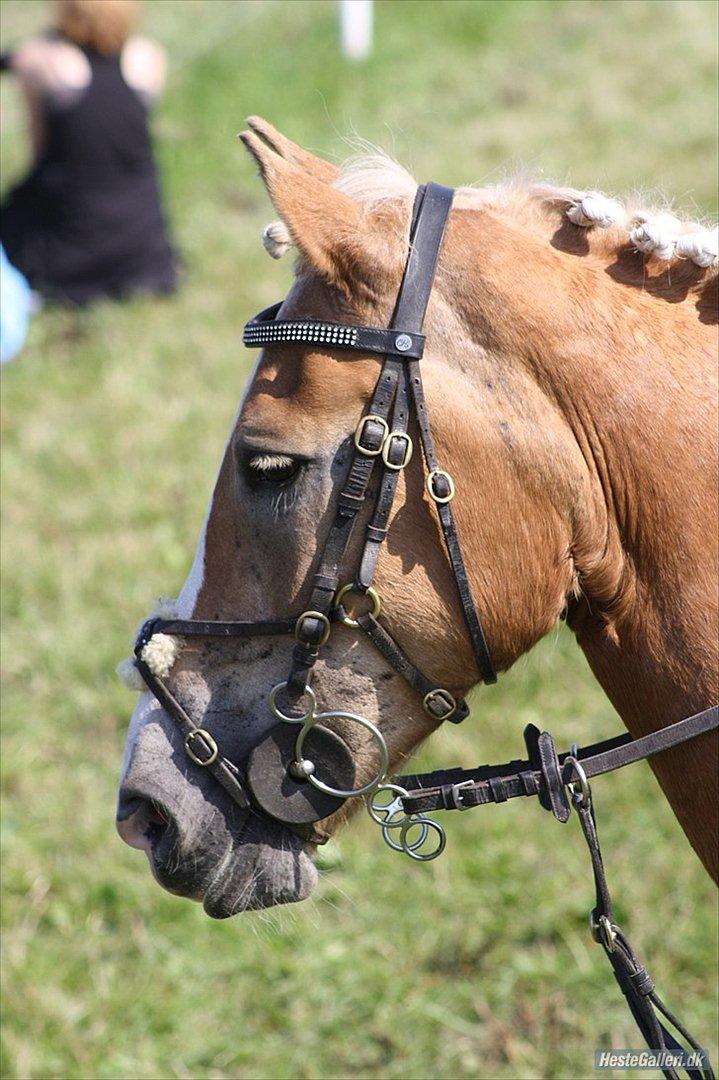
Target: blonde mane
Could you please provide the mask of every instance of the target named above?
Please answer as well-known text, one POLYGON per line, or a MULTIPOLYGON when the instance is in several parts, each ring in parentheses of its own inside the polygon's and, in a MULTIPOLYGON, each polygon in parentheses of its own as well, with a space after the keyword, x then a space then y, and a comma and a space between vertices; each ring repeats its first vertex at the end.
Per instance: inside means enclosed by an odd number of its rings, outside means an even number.
MULTIPOLYGON (((719 230, 698 221, 682 221, 666 206, 649 206, 640 198, 621 200, 597 191, 584 191, 574 188, 535 182, 516 177, 491 186, 479 188, 466 186, 457 188, 455 203, 457 209, 489 208, 508 215, 530 226, 555 211, 585 235, 601 233, 603 254, 618 254, 630 245, 639 253, 665 264, 690 261, 700 268, 716 271, 719 267, 719 230)), ((350 158, 343 166, 333 186, 367 207, 373 207, 389 201, 408 202, 414 197, 418 184, 407 170, 388 155, 377 150, 350 158)), ((282 222, 272 222, 263 232, 263 243, 273 257, 280 258, 292 246, 288 231, 282 222)))

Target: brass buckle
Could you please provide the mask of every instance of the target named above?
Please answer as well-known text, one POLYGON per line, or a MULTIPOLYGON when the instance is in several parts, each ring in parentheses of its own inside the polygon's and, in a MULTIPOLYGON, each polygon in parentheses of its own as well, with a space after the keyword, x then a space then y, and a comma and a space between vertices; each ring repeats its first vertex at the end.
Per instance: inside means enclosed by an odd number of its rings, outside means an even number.
POLYGON ((317 648, 324 645, 330 636, 331 626, 329 619, 323 612, 313 610, 309 610, 302 613, 297 619, 294 632, 295 640, 301 644, 309 648, 317 648), (316 642, 306 642, 301 635, 303 621, 308 618, 312 618, 318 620, 322 623, 324 628, 320 639, 316 642))
POLYGON ((450 474, 440 468, 429 472, 426 478, 425 484, 429 497, 437 504, 442 505, 448 503, 454 498, 455 492, 455 487, 453 479, 450 474), (436 494, 434 487, 434 482, 438 477, 442 477, 447 481, 449 488, 449 493, 445 496, 440 496, 436 494))
POLYGON ((389 432, 389 426, 386 420, 382 417, 376 414, 367 414, 361 418, 355 431, 354 436, 354 444, 359 452, 368 457, 372 457, 380 455, 389 432), (376 423, 381 426, 383 433, 382 439, 377 449, 366 448, 362 443, 362 437, 364 433, 366 425, 371 421, 376 423))
POLYGON ((430 691, 424 696, 422 704, 425 711, 432 719, 443 721, 447 719, 453 714, 457 707, 457 703, 454 697, 450 692, 443 688, 437 688, 430 691), (430 704, 436 699, 447 706, 447 711, 441 714, 436 713, 430 709, 430 704))
MULTIPOLYGON (((357 589, 354 583, 350 582, 339 589, 335 596, 334 602, 338 620, 343 624, 350 627, 355 628, 359 627, 359 622, 348 615, 342 606, 342 601, 350 592, 361 592, 362 590, 357 589)), ((371 613, 374 618, 377 618, 381 609, 381 603, 380 598, 376 590, 372 587, 368 587, 364 594, 372 601, 371 613)))
POLYGON ((405 468, 411 459, 413 451, 413 443, 411 438, 408 433, 396 430, 392 430, 387 435, 383 444, 381 452, 382 459, 386 467, 391 470, 400 471, 405 468), (392 463, 389 459, 389 452, 391 448, 393 439, 399 439, 403 441, 404 445, 404 450, 403 459, 399 464, 392 463))
POLYGON ((214 739, 206 729, 200 728, 196 728, 186 736, 184 744, 187 755, 199 766, 206 767, 212 764, 218 758, 218 747, 214 739), (203 759, 199 757, 192 748, 192 742, 197 737, 201 738, 210 752, 210 757, 203 759))

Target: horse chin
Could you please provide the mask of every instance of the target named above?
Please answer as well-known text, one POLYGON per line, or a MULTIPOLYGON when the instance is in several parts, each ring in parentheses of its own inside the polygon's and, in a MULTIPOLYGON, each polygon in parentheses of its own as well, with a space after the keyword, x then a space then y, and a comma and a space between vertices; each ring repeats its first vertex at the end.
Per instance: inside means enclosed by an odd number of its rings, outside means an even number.
POLYGON ((256 822, 251 822, 245 831, 240 844, 235 845, 218 867, 202 898, 205 912, 214 919, 224 919, 245 911, 259 910, 300 901, 307 898, 317 883, 318 873, 307 845, 298 838, 280 827, 270 830, 256 822))
POLYGON ((143 787, 128 785, 122 790, 117 820, 118 833, 128 845, 145 852, 154 878, 160 886, 171 894, 203 903, 206 913, 215 919, 227 918, 242 911, 261 909, 300 901, 308 896, 316 885, 318 876, 313 860, 314 848, 275 820, 239 809, 233 804, 224 805, 206 800, 195 786, 188 789, 188 798, 149 799, 143 787))

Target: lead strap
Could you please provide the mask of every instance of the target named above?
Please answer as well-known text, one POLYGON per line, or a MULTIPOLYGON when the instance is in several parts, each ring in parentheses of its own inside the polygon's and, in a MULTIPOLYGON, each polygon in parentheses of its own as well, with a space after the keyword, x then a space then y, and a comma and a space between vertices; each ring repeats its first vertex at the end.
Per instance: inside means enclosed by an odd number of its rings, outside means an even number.
MULTIPOLYGON (((690 1080, 715 1080, 706 1052, 678 1019, 667 1007, 657 993, 653 981, 623 931, 616 922, 598 837, 591 790, 582 766, 573 756, 566 761, 577 778, 569 783, 572 801, 578 815, 591 860, 595 887, 596 903, 590 915, 590 929, 593 939, 600 944, 612 967, 614 975, 648 1047, 655 1052, 673 1051, 695 1057, 702 1064, 683 1067, 690 1080), (679 1042, 660 1017, 664 1019, 685 1041, 693 1055, 679 1042)), ((665 1066, 660 1069, 667 1080, 679 1080, 679 1074, 673 1066, 665 1066)))

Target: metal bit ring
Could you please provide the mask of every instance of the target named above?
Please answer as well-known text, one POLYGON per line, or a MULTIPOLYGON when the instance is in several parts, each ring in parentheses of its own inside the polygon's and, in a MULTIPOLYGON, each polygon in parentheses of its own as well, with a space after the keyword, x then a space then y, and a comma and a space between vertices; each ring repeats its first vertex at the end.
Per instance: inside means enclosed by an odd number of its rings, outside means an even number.
POLYGON ((414 817, 407 821, 400 830, 400 843, 403 851, 411 858, 417 861, 430 861, 438 857, 442 852, 446 844, 446 836, 441 825, 431 819, 422 817, 414 817), (407 836, 410 829, 418 825, 422 827, 422 844, 426 838, 425 829, 434 831, 439 839, 437 848, 425 854, 421 853, 416 842, 407 843, 407 836))
POLYGON ((380 757, 380 764, 376 775, 368 782, 355 789, 342 789, 331 787, 312 774, 307 777, 309 783, 326 794, 345 799, 364 795, 374 790, 381 782, 385 776, 389 766, 389 753, 382 733, 372 722, 356 714, 342 711, 332 711, 315 714, 312 720, 305 724, 299 732, 295 749, 295 758, 298 762, 302 760, 302 747, 308 732, 315 723, 340 718, 345 718, 355 722, 370 732, 376 741, 379 749, 380 757))
POLYGON ((290 716, 282 712, 277 704, 277 695, 288 686, 286 681, 275 685, 270 692, 269 697, 269 704, 272 712, 276 718, 286 723, 295 724, 299 724, 314 723, 315 711, 317 702, 315 693, 310 686, 306 686, 305 693, 309 698, 310 704, 309 710, 301 716, 296 717, 290 716))
MULTIPOLYGON (((414 824, 420 826, 420 834, 418 838, 410 843, 405 843, 395 840, 389 828, 385 826, 382 827, 382 834, 384 842, 393 850, 401 853, 405 853, 409 854, 420 849, 427 839, 429 832, 429 825, 427 820, 419 820, 408 824, 414 824)), ((408 823, 404 822, 401 827, 408 823)))
POLYGON ((408 795, 407 790, 400 786, 392 783, 380 783, 374 790, 365 795, 366 808, 371 819, 384 829, 392 829, 402 827, 408 816, 401 806, 400 800, 408 795), (375 798, 383 791, 393 792, 396 797, 386 804, 377 804, 375 798), (400 812, 401 815, 398 820, 393 820, 400 812))

